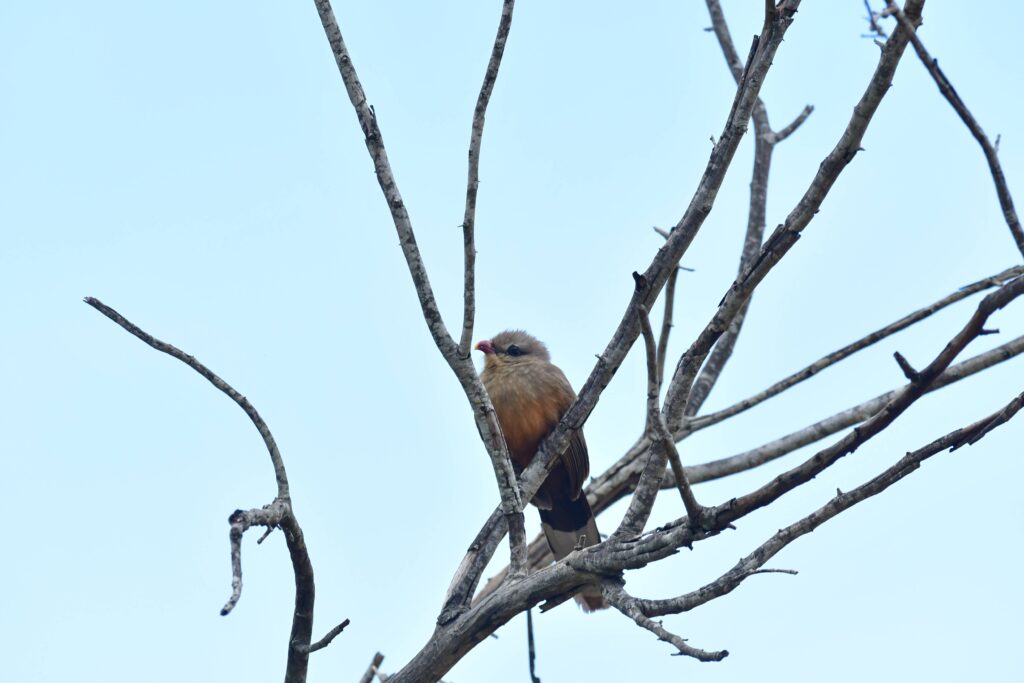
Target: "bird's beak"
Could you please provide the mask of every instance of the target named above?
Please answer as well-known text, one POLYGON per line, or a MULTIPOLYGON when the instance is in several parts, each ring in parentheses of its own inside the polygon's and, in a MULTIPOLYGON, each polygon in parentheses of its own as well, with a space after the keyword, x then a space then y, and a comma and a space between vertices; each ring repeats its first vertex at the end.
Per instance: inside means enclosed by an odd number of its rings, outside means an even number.
POLYGON ((474 348, 477 350, 482 351, 485 355, 494 354, 495 350, 490 340, 482 340, 477 343, 474 348))

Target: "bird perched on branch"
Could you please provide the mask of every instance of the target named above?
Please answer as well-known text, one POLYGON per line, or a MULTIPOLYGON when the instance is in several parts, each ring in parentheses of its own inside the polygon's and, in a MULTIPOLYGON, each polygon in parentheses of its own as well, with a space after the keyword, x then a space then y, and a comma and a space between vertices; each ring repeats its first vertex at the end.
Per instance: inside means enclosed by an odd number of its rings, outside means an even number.
MULTIPOLYGON (((545 344, 523 331, 509 330, 499 334, 492 339, 478 342, 475 348, 486 355, 481 379, 491 399, 517 474, 521 473, 532 461, 542 440, 553 430, 577 396, 563 372, 551 362, 545 344)), ((539 508, 544 534, 556 560, 562 559, 578 546, 591 546, 601 542, 595 519, 582 488, 589 474, 589 457, 582 431, 577 431, 566 450, 559 457, 531 502, 539 508)), ((586 587, 575 598, 586 612, 607 607, 598 587, 586 587)))

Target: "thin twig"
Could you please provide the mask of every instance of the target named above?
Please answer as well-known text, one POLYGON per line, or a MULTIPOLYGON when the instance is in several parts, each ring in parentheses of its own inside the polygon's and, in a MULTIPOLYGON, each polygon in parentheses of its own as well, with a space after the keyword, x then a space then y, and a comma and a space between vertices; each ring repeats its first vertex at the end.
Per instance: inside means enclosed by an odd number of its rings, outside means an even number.
POLYGON ((670 275, 666 283, 664 294, 664 311, 659 339, 657 346, 657 381, 660 393, 663 378, 669 339, 672 327, 675 291, 679 270, 678 266, 670 275))
MULTIPOLYGON (((641 328, 646 350, 648 381, 647 405, 648 409, 648 432, 652 441, 659 440, 665 450, 674 475, 675 481, 686 511, 691 521, 698 525, 702 523, 703 509, 696 499, 688 481, 678 452, 675 446, 675 441, 666 424, 662 415, 658 392, 657 357, 653 332, 646 309, 641 308, 640 313, 641 328)), ((644 517, 649 516, 650 507, 644 517)), ((654 501, 653 496, 650 501, 651 506, 654 501)))
POLYGON ((902 372, 907 379, 912 382, 918 378, 918 373, 904 356, 897 350, 893 355, 902 372))
POLYGON ((806 105, 793 121, 782 129, 773 134, 773 142, 776 143, 782 142, 795 132, 807 119, 814 111, 813 105, 806 105))
POLYGON ((726 650, 708 652, 688 645, 683 638, 670 632, 659 622, 654 621, 647 617, 638 606, 637 599, 627 593, 620 585, 610 582, 605 582, 602 586, 604 595, 609 604, 643 628, 655 634, 659 640, 667 642, 675 647, 680 655, 688 656, 704 662, 715 661, 721 661, 730 653, 726 650))
POLYGON ((366 671, 360 679, 358 683, 371 683, 376 674, 379 672, 379 668, 384 660, 384 656, 379 652, 377 652, 372 659, 371 663, 366 671))
MULTIPOLYGON (((887 32, 883 29, 879 23, 880 14, 873 11, 869 4, 869 0, 864 0, 864 5, 867 12, 867 19, 869 23, 869 27, 874 35, 884 40, 888 38, 887 32)), ((871 37, 870 35, 863 37, 871 37)))
POLYGON ((151 347, 175 358, 189 366, 205 378, 219 390, 231 398, 246 414, 257 428, 268 450, 274 469, 277 482, 279 498, 287 499, 289 495, 288 481, 283 460, 275 440, 268 426, 248 399, 195 358, 172 345, 157 339, 129 321, 115 310, 93 297, 85 297, 85 302, 151 347))
POLYGON ((757 551, 740 560, 732 569, 713 581, 692 592, 674 598, 662 599, 647 599, 637 598, 638 607, 646 616, 653 617, 686 612, 731 592, 751 576, 766 573, 781 573, 793 575, 798 573, 792 570, 754 569, 769 560, 771 556, 764 556, 757 551))
POLYGON ((532 613, 532 609, 526 610, 527 620, 528 650, 528 660, 531 683, 541 683, 541 679, 536 675, 535 664, 536 657, 532 613))
POLYGON ((497 77, 511 25, 515 0, 504 0, 499 26, 474 112, 468 156, 468 175, 464 216, 462 227, 464 240, 464 310, 462 331, 459 347, 460 356, 470 355, 475 314, 475 261, 476 255, 474 235, 476 207, 479 179, 480 152, 486 111, 497 77))
POLYGON ((940 91, 954 109, 983 150, 997 193, 1004 217, 1019 250, 1024 256, 1024 231, 1016 211, 998 156, 997 149, 990 141, 953 86, 939 66, 937 59, 932 58, 920 39, 915 28, 915 23, 891 0, 886 1, 890 13, 895 15, 901 27, 907 32, 918 56, 936 83, 940 91))
POLYGON ((345 620, 332 629, 322 638, 309 646, 309 652, 311 653, 327 647, 334 639, 338 635, 350 624, 350 620, 346 618, 345 620))

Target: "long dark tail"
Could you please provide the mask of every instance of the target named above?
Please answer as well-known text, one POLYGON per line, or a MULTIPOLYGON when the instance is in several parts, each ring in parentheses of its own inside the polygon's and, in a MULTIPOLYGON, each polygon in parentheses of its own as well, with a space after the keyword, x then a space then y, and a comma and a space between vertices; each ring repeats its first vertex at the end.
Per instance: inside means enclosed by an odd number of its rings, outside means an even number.
MULTIPOLYGON (((581 492, 577 499, 562 498, 553 500, 551 509, 540 509, 543 532, 557 562, 578 547, 587 547, 600 543, 600 537, 594 516, 585 495, 581 492)), ((608 607, 597 586, 584 587, 574 598, 586 613, 608 607)))

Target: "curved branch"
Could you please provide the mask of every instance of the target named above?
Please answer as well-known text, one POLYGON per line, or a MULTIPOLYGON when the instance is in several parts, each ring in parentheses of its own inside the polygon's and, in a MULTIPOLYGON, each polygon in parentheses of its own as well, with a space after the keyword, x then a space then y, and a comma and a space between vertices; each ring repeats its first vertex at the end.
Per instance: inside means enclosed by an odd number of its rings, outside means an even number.
POLYGON ((269 428, 247 399, 199 361, 172 345, 157 339, 129 321, 112 308, 92 297, 86 297, 85 302, 150 346, 181 361, 198 372, 241 407, 257 427, 270 453, 278 485, 278 495, 274 501, 260 509, 236 510, 229 518, 230 530, 229 534, 232 565, 232 594, 220 613, 226 616, 239 601, 242 585, 241 560, 241 542, 244 532, 252 526, 279 527, 284 533, 292 564, 295 582, 295 596, 285 679, 285 683, 305 683, 308 666, 315 600, 315 585, 313 569, 301 528, 292 510, 287 478, 282 458, 269 428))
POLYGON ((243 410, 253 423, 262 437, 270 455, 276 478, 279 498, 288 499, 289 495, 288 479, 282 457, 273 436, 265 422, 246 397, 241 394, 194 357, 185 353, 174 346, 157 339, 129 321, 115 310, 93 297, 85 297, 85 302, 151 347, 175 358, 192 368, 205 378, 219 390, 227 395, 243 410))

